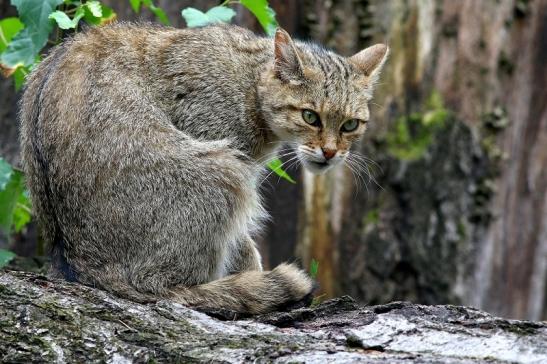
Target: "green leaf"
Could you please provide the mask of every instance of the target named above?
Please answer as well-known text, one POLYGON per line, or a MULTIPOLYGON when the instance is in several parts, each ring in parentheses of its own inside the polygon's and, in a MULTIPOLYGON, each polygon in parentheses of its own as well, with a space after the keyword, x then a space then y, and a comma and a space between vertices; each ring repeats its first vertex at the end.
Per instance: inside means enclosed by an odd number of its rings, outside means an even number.
POLYGON ((97 12, 94 13, 88 6, 84 6, 84 21, 91 25, 98 26, 110 23, 115 20, 117 16, 113 9, 105 5, 100 4, 101 11, 100 9, 101 16, 94 15, 99 13, 97 12))
POLYGON ((16 34, 8 45, 6 49, 0 56, 0 62, 5 68, 14 69, 21 65, 28 66, 32 65, 42 48, 46 45, 49 34, 54 26, 48 17, 63 0, 44 0, 40 1, 32 0, 12 0, 12 4, 16 6, 18 10, 20 20, 26 27, 16 34))
POLYGON ((213 22, 217 23, 222 22, 227 23, 231 22, 232 18, 236 15, 236 12, 232 9, 225 6, 217 6, 210 9, 206 12, 206 16, 210 18, 213 22))
MULTIPOLYGON (((24 26, 19 19, 20 18, 13 17, 0 20, 0 54, 5 50, 15 34, 21 30, 24 26)), ((24 82, 26 75, 29 73, 29 69, 26 67, 20 66, 10 70, 12 71, 7 74, 11 74, 14 80, 15 86, 16 91, 20 89, 24 82)))
POLYGON ((291 183, 296 184, 296 182, 287 172, 283 170, 282 166, 282 162, 279 158, 275 158, 267 164, 268 168, 269 168, 275 173, 282 178, 290 182, 291 183))
POLYGON ((0 158, 0 230, 4 231, 6 234, 10 234, 14 217, 14 211, 16 207, 18 199, 24 190, 24 181, 23 174, 19 171, 13 169, 7 162, 0 158))
POLYGON ((154 4, 152 0, 130 0, 131 5, 134 11, 138 12, 139 9, 141 4, 145 7, 150 9, 150 10, 156 17, 159 21, 165 25, 170 25, 170 22, 165 12, 159 7, 154 4))
POLYGON ((73 29, 77 27, 79 20, 85 15, 83 10, 76 13, 73 19, 70 19, 64 12, 60 11, 56 11, 50 14, 48 18, 55 20, 59 28, 66 30, 69 29, 73 29))
POLYGON ((312 259, 310 265, 309 273, 311 278, 314 279, 316 279, 318 271, 319 263, 319 262, 314 259, 312 259))
POLYGON ((28 195, 28 191, 23 191, 19 196, 13 212, 13 227, 15 232, 19 233, 25 225, 26 226, 30 222, 32 214, 31 211, 31 203, 28 195))
POLYGON ((269 36, 273 36, 278 26, 275 16, 276 16, 275 11, 269 7, 267 0, 240 0, 240 3, 255 15, 255 16, 265 31, 269 36))
POLYGON ((152 6, 149 6, 150 11, 154 14, 159 21, 165 25, 169 25, 171 24, 165 12, 161 8, 154 5, 150 5, 152 6))
POLYGON ((0 20, 0 54, 7 48, 7 46, 14 36, 16 34, 24 27, 23 23, 16 17, 11 17, 0 20))
POLYGON ((1 268, 7 265, 16 255, 12 252, 7 250, 1 249, 0 250, 0 268, 1 268))
POLYGON ((101 18, 103 14, 102 7, 99 1, 89 1, 85 3, 85 5, 90 11, 92 15, 98 18, 101 18))
POLYGON ((212 8, 208 12, 204 13, 199 10, 190 7, 182 10, 182 15, 186 22, 188 27, 192 28, 197 27, 205 26, 210 24, 226 22, 224 23, 229 23, 236 14, 234 10, 230 8, 223 6, 217 6, 212 8))
POLYGON ((10 164, 6 162, 3 158, 0 158, 0 191, 4 190, 11 179, 12 176, 14 172, 13 169, 10 164))
POLYGON ((26 79, 26 77, 29 73, 30 71, 28 67, 19 66, 12 75, 14 82, 16 92, 17 91, 19 91, 23 85, 26 79))
POLYGON ((140 12, 141 0, 129 0, 131 7, 135 13, 139 13, 140 12))
POLYGON ((205 26, 205 25, 209 24, 209 20, 206 14, 194 8, 190 7, 183 9, 181 13, 189 28, 205 26))

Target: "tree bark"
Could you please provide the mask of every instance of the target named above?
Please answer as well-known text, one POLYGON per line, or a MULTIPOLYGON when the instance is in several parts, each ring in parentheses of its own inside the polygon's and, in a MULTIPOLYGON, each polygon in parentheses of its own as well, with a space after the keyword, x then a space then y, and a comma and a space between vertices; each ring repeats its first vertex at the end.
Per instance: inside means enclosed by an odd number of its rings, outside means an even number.
POLYGON ((81 362, 114 362, 118 363, 177 362, 238 363, 242 362, 371 363, 387 362, 408 363, 450 363, 489 362, 541 363, 547 361, 547 327, 546 323, 504 320, 474 309, 454 306, 425 306, 402 302, 366 307, 360 306, 348 297, 331 300, 314 307, 241 319, 218 312, 212 317, 169 301, 143 305, 118 298, 96 289, 62 281, 52 281, 37 273, 0 272, 0 361, 4 363, 81 362))
MULTIPOLYGON (((545 301, 547 274, 547 120, 546 101, 547 70, 545 66, 547 30, 547 1, 353 1, 306 1, 307 20, 312 37, 346 55, 377 42, 388 42, 391 54, 377 90, 372 110, 373 126, 358 151, 379 162, 383 171, 377 170, 377 184, 369 182, 368 191, 361 192, 346 170, 327 177, 304 176, 304 196, 299 243, 304 261, 310 260, 309 253, 328 260, 320 262, 334 278, 320 278, 340 282, 333 287, 327 284, 329 295, 348 293, 363 301, 377 303, 398 299, 407 299, 425 303, 458 302, 479 307, 503 316, 536 319, 547 317, 545 301), (450 114, 443 128, 433 131, 427 149, 417 158, 409 159, 394 155, 392 141, 402 116, 410 124, 412 114, 425 117, 427 100, 435 93, 439 94, 450 114)), ((421 135, 409 124, 413 143, 421 135)))

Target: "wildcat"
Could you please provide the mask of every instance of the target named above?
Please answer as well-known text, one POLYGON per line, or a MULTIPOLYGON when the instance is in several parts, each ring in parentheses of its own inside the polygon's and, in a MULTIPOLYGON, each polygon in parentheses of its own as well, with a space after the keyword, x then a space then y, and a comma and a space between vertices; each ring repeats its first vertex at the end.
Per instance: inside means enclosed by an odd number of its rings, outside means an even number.
POLYGON ((298 143, 298 157, 307 169, 321 173, 342 161, 348 155, 350 144, 365 132, 372 89, 389 52, 385 45, 374 45, 347 59, 319 46, 294 40, 280 28, 273 38, 260 37, 238 26, 218 25, 194 29, 179 29, 133 24, 115 24, 82 32, 55 48, 30 75, 22 98, 20 115, 23 163, 32 199, 46 241, 52 246, 52 275, 96 287, 142 303, 167 298, 192 307, 217 308, 256 315, 310 299, 313 288, 312 279, 293 265, 283 264, 270 271, 262 271, 261 258, 252 239, 265 215, 257 190, 264 161, 283 142, 298 143))

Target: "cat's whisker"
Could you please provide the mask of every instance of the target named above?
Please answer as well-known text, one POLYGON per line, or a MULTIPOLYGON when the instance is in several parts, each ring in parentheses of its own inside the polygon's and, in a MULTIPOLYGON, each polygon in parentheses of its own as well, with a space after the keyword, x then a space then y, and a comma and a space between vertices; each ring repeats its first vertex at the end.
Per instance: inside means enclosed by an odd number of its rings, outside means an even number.
POLYGON ((367 181, 364 178, 362 174, 362 169, 363 169, 361 164, 359 164, 357 160, 349 159, 347 159, 348 161, 352 166, 355 171, 357 178, 361 183, 357 185, 358 190, 362 184, 363 186, 364 184, 366 191, 367 189, 367 193, 369 193, 367 181))
POLYGON ((369 104, 376 106, 382 109, 385 108, 385 105, 381 105, 375 102, 369 101, 369 104))
POLYGON ((352 173, 354 180, 355 189, 354 190, 354 197, 361 191, 362 187, 362 184, 366 186, 366 182, 362 180, 360 173, 356 171, 355 167, 353 167, 349 164, 348 163, 348 167, 352 173))
POLYGON ((355 188, 354 193, 354 197, 355 197, 359 190, 359 184, 356 177, 356 172, 350 163, 346 160, 345 166, 350 170, 354 182, 355 188))
POLYGON ((257 159, 256 162, 262 164, 268 162, 276 158, 280 158, 288 156, 297 153, 297 152, 291 149, 282 150, 284 149, 271 153, 268 154, 257 159))
MULTIPOLYGON (((366 157, 355 154, 356 155, 350 155, 348 159, 349 160, 350 160, 357 165, 358 165, 361 170, 366 174, 370 181, 377 185, 379 188, 383 190, 383 187, 379 184, 369 168, 369 162, 366 157)), ((378 167, 377 163, 375 163, 378 167)))
POLYGON ((362 167, 365 171, 370 181, 374 182, 379 188, 383 190, 383 188, 377 181, 375 177, 370 168, 371 166, 373 167, 377 167, 383 174, 383 171, 381 167, 376 162, 371 159, 364 156, 357 154, 353 154, 355 155, 352 155, 354 161, 362 167))
MULTIPOLYGON (((287 171, 291 169, 293 166, 297 166, 299 161, 301 160, 297 159, 295 160, 288 165, 286 169, 287 171)), ((297 171, 297 169, 294 170, 297 171)))
POLYGON ((364 155, 357 152, 352 152, 352 156, 359 159, 363 159, 370 163, 376 167, 379 168, 381 173, 383 173, 383 169, 381 167, 377 162, 370 158, 364 155))

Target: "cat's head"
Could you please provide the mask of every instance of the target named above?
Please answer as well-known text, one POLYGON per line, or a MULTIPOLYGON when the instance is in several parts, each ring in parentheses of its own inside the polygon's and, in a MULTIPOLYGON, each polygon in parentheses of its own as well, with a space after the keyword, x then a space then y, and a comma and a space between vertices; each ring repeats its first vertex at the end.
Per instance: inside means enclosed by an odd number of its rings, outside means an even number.
POLYGON ((259 87, 262 111, 269 126, 279 139, 296 145, 298 157, 303 165, 312 172, 321 173, 344 160, 350 152, 351 144, 362 136, 366 130, 369 117, 368 103, 372 97, 372 89, 379 76, 380 71, 388 55, 388 47, 381 44, 374 45, 348 58, 343 57, 312 44, 301 43, 295 44, 287 32, 278 28, 274 41, 274 60, 268 70, 263 73, 259 87))

